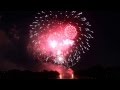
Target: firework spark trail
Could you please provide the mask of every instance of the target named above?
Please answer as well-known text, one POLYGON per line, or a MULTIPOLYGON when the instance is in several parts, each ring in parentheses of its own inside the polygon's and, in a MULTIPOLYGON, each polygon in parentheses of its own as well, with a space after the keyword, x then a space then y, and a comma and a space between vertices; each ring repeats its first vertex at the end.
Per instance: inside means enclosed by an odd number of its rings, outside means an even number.
POLYGON ((30 41, 28 47, 29 52, 33 54, 34 56, 34 57, 43 62, 49 62, 57 64, 64 65, 67 67, 71 67, 75 65, 80 59, 81 58, 81 54, 85 53, 90 48, 89 41, 92 37, 93 39, 92 35, 93 31, 90 30, 90 24, 85 17, 84 17, 82 12, 74 11, 42 11, 38 13, 37 14, 34 20, 30 26, 30 41))

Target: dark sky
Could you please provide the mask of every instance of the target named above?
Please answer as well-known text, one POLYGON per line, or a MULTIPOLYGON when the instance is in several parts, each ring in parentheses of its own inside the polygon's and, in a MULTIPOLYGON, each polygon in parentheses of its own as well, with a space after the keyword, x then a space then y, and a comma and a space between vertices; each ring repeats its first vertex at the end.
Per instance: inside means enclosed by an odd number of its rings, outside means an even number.
MULTIPOLYGON (((32 69, 34 66, 36 62, 29 58, 26 52, 26 49, 28 29, 29 24, 31 23, 36 12, 44 8, 38 8, 38 7, 33 8, 33 6, 30 8, 13 8, 1 9, 0 12, 0 57, 0 70, 5 70, 17 68, 18 70, 18 68, 22 70, 27 69, 32 69), (13 35, 16 34, 16 35, 14 38, 13 35), (14 32, 14 34, 13 34, 10 32, 14 32)), ((94 34, 95 39, 91 41, 91 46, 92 46, 89 52, 88 51, 86 55, 83 55, 83 56, 80 63, 75 66, 75 68, 85 68, 90 67, 96 65, 101 65, 105 67, 116 67, 120 66, 120 39, 119 31, 120 33, 120 12, 114 9, 108 9, 110 8, 104 9, 99 9, 101 8, 94 9, 95 7, 90 9, 90 11, 87 7, 82 10, 86 15, 92 25, 92 28, 95 33, 94 34)), ((78 9, 82 7, 77 7, 77 9, 78 9)), ((73 5, 73 9, 75 9, 74 7, 73 5)), ((51 8, 46 8, 49 9, 51 8)), ((63 8, 58 8, 61 9, 63 8)))
POLYGON ((120 27, 120 12, 114 11, 105 11, 101 12, 97 12, 98 17, 97 18, 96 20, 98 25, 97 27, 98 29, 98 34, 97 32, 98 38, 97 43, 98 41, 98 47, 96 48, 100 48, 97 50, 99 50, 98 54, 99 60, 100 63, 106 65, 119 66, 120 64, 120 60, 119 62, 120 58, 119 56, 120 54, 120 42, 119 38, 120 38, 119 32, 120 28, 119 25, 120 27))

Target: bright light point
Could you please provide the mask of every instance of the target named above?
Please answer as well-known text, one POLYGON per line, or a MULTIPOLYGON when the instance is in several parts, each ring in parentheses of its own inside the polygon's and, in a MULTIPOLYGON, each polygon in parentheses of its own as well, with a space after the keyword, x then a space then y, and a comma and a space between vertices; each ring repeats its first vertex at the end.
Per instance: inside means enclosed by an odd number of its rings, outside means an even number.
POLYGON ((58 59, 59 61, 63 61, 64 60, 63 57, 59 56, 58 59))
POLYGON ((57 52, 57 55, 60 55, 61 53, 61 51, 59 49, 57 52))
POLYGON ((63 64, 64 62, 64 57, 59 55, 59 57, 58 55, 55 61, 55 62, 59 64, 63 64))
POLYGON ((74 41, 67 39, 62 42, 66 45, 73 45, 74 43, 74 41))
POLYGON ((52 48, 56 48, 57 44, 57 42, 56 41, 52 41, 51 40, 50 45, 52 48))
POLYGON ((74 79, 74 74, 72 74, 72 79, 74 79))
POLYGON ((68 39, 63 41, 65 45, 68 45, 69 44, 69 40, 68 39))
POLYGON ((59 78, 60 79, 62 79, 62 75, 60 73, 59 78))
POLYGON ((70 45, 73 45, 74 43, 74 41, 70 41, 70 45))

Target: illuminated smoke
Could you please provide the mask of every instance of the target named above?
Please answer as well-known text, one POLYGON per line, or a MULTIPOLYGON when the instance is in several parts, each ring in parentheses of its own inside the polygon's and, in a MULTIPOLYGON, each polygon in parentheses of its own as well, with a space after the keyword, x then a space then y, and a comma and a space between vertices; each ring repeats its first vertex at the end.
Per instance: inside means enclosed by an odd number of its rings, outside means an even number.
POLYGON ((72 69, 68 68, 66 68, 66 67, 62 65, 58 65, 49 63, 43 63, 43 64, 36 68, 38 68, 38 72, 39 70, 41 72, 45 70, 48 71, 56 71, 60 74, 59 75, 58 79, 74 79, 74 73, 72 69))

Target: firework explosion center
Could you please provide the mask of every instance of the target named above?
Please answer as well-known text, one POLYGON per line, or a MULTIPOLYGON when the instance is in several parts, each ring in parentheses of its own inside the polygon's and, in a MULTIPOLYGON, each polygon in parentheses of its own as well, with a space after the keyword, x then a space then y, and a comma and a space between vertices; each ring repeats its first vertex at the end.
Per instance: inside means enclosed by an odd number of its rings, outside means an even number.
MULTIPOLYGON (((80 59, 83 52, 84 54, 87 49, 88 51, 90 46, 89 43, 89 39, 93 38, 91 34, 94 32, 89 29, 90 25, 91 26, 87 20, 83 15, 82 17, 82 12, 72 11, 41 11, 41 12, 36 15, 38 16, 35 16, 35 20, 30 26, 30 38, 28 46, 28 49, 29 53, 33 53, 31 54, 40 61, 46 62, 50 62, 54 64, 66 66, 64 67, 70 67, 74 66, 80 59)), ((73 73, 72 76, 73 78, 73 73)))

